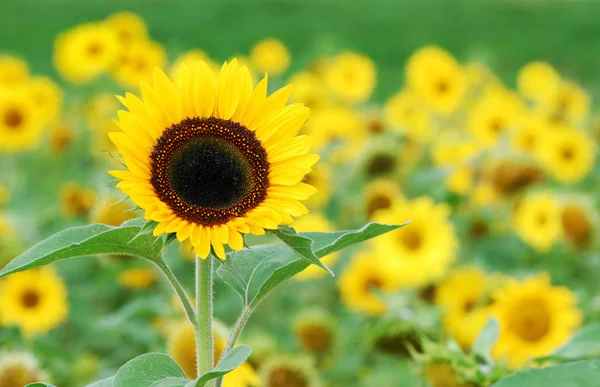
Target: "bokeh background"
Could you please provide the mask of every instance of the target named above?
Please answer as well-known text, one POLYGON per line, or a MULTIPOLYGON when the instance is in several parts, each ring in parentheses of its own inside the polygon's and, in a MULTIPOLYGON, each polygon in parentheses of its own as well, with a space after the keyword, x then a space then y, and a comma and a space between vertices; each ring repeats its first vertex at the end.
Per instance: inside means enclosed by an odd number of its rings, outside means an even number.
MULTIPOLYGON (((561 1, 388 1, 377 0, 269 1, 119 1, 3 0, 0 5, 0 56, 24 60, 32 76, 47 76, 58 86, 62 101, 31 147, 10 149, 5 132, 0 132, 0 266, 41 239, 70 226, 99 222, 117 225, 139 215, 105 171, 119 167, 106 136, 120 107, 113 95, 139 90, 107 72, 86 83, 71 82, 55 65, 57 37, 80 24, 100 22, 118 12, 133 12, 146 24, 149 38, 165 50, 167 71, 188 50, 201 50, 217 65, 236 56, 261 73, 250 53, 258 42, 274 37, 289 51, 290 65, 270 77, 270 92, 303 75, 302 93, 291 98, 308 104, 314 112, 306 131, 318 137, 317 150, 323 157, 309 181, 320 189, 320 197, 306 205, 314 212, 297 225, 302 230, 327 231, 361 227, 366 221, 401 222, 412 219, 414 223, 394 235, 330 258, 337 278, 312 273, 285 285, 259 306, 242 340, 255 348, 249 366, 264 386, 487 386, 536 359, 552 354, 582 328, 594 333, 600 318, 597 195, 600 182, 596 152, 600 129, 597 110, 600 33, 600 3, 561 1), (484 368, 471 347, 490 317, 499 320, 501 331, 490 368, 484 368), (447 77, 448 87, 464 88, 452 107, 439 109, 418 92, 435 76, 447 77), (346 50, 359 54, 360 62, 348 65, 359 81, 338 84, 326 78, 344 71, 346 50), (421 52, 418 74, 411 81, 406 63, 416 59, 421 52), (367 90, 364 98, 348 98, 355 88, 367 90), (538 143, 538 151, 528 148, 528 132, 538 143), (375 78, 361 78, 375 69, 375 78), (524 67, 533 64, 528 79, 524 67)), ((114 373, 128 359, 149 351, 168 352, 188 371, 191 362, 189 329, 168 285, 145 262, 105 257, 62 261, 45 272, 0 283, 0 387, 22 387, 29 381, 45 379, 59 386, 83 386, 114 373), (31 291, 49 307, 40 311, 22 296, 31 291)), ((217 281, 216 314, 223 331, 235 321, 241 305, 236 294, 222 281, 217 281)), ((188 290, 192 287, 190 248, 173 243, 164 254, 188 290)), ((556 354, 558 361, 595 357, 598 352, 582 350, 556 354)), ((16 94, 7 85, 1 93, 16 94)), ((266 242, 250 237, 248 244, 266 242)), ((46 114, 38 109, 33 120, 46 114)))

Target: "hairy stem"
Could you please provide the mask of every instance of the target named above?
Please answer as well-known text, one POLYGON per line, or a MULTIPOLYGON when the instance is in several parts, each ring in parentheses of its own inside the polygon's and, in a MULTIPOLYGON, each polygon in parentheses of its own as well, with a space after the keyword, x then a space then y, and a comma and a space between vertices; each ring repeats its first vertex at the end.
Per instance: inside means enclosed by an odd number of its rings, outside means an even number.
POLYGON ((187 294, 180 283, 177 279, 174 274, 164 261, 162 260, 155 262, 159 268, 165 276, 173 288, 179 299, 184 309, 186 315, 189 321, 196 327, 197 323, 197 319, 195 311, 189 299, 187 294))
MULTIPOLYGON (((206 259, 196 258, 196 309, 197 313, 196 336, 197 366, 198 377, 203 374, 212 370, 214 366, 214 354, 213 331, 212 327, 213 311, 213 256, 209 255, 206 259)), ((205 387, 215 387, 215 380, 208 381, 205 387)))

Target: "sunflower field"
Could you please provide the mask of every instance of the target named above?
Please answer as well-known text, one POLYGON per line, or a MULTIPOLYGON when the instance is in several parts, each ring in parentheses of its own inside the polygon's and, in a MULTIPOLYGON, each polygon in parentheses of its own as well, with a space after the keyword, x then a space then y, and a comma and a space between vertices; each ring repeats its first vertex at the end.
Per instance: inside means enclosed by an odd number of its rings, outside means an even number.
POLYGON ((569 387, 600 386, 600 121, 598 68, 600 3, 558 1, 514 2, 502 1, 230 0, 199 2, 191 0, 5 0, 0 3, 0 387, 569 387))

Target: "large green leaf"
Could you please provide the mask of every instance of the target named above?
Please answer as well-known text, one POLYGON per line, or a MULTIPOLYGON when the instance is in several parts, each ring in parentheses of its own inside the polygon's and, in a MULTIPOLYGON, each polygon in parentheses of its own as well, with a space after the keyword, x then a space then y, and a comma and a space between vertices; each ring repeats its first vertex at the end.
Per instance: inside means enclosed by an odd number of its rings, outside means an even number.
POLYGON ((499 335, 499 324, 497 320, 493 318, 489 318, 485 326, 481 332, 476 339, 472 349, 474 353, 478 355, 491 365, 492 362, 491 351, 497 340, 499 335))
POLYGON ((521 387, 525 386, 530 387, 597 387, 600 383, 600 359, 590 361, 584 361, 568 363, 542 368, 535 368, 519 372, 502 379, 493 385, 493 387, 521 387))
MULTIPOLYGON (((120 368, 114 378, 113 387, 148 387, 154 385, 154 383, 161 382, 165 379, 180 378, 185 379, 185 373, 176 362, 167 355, 159 353, 149 353, 136 357, 128 362, 120 368)), ((169 384, 161 386, 169 386, 169 384)))
POLYGON ((190 383, 191 382, 187 379, 178 377, 170 377, 158 381, 150 385, 150 387, 184 387, 190 383))
POLYGON ((114 377, 109 377, 95 382, 85 387, 113 387, 113 385, 114 377))
POLYGON ((210 380, 227 374, 237 368, 245 362, 252 353, 251 347, 247 345, 240 345, 228 351, 215 368, 211 371, 202 375, 197 381, 195 385, 197 387, 203 387, 210 380))
POLYGON ((163 246, 162 238, 158 240, 150 234, 139 234, 144 226, 144 222, 138 218, 124 223, 120 228, 101 224, 70 228, 58 233, 35 245, 13 260, 0 271, 0 277, 21 271, 49 264, 62 259, 102 254, 123 255, 154 260, 159 259, 163 246))
MULTIPOLYGON (((283 243, 274 244, 251 247, 238 252, 229 253, 226 261, 216 270, 220 277, 237 291, 246 305, 253 307, 278 285, 307 268, 310 264, 287 245, 283 243)), ((312 239, 312 249, 316 257, 320 258, 353 244, 367 240, 396 229, 404 225, 387 225, 376 223, 369 223, 360 229, 354 230, 325 233, 321 232, 306 232, 297 235, 312 239)))
POLYGON ((565 344, 553 352, 551 356, 555 356, 564 359, 576 359, 597 357, 600 356, 600 324, 591 324, 581 329, 565 344))
POLYGON ((312 247, 313 242, 310 238, 300 235, 292 228, 288 226, 285 226, 269 232, 275 236, 292 250, 301 258, 308 262, 310 264, 315 264, 328 272, 333 276, 334 276, 333 272, 325 265, 323 264, 315 254, 312 247))

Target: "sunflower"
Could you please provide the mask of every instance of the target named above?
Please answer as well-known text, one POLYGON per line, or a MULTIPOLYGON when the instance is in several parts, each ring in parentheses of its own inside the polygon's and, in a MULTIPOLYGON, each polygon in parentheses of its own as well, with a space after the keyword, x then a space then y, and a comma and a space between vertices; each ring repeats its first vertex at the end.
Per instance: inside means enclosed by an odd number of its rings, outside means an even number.
MULTIPOLYGON (((307 232, 311 231, 320 232, 331 232, 335 231, 333 225, 322 213, 316 212, 311 213, 303 216, 294 221, 294 229, 299 232, 307 232)), ((293 278, 300 280, 309 280, 320 279, 326 276, 327 273, 323 270, 315 265, 311 265, 293 278)), ((330 266, 336 263, 339 257, 339 253, 334 253, 320 259, 325 265, 330 266)))
POLYGON ((552 66, 546 62, 540 61, 535 61, 527 64, 519 71, 517 79, 517 84, 519 92, 526 98, 538 104, 546 104, 556 96, 559 90, 561 82, 561 78, 557 71, 552 66))
POLYGON ((539 252, 545 252, 551 249, 555 242, 559 239, 561 232, 560 213, 557 199, 553 193, 549 192, 538 192, 527 196, 520 201, 513 215, 513 227, 515 231, 520 238, 539 252))
POLYGON ((320 387, 321 383, 314 359, 304 356, 283 355, 274 357, 267 361, 261 369, 261 379, 264 381, 262 387, 320 387))
POLYGON ((19 326, 24 336, 30 336, 40 333, 44 333, 54 328, 66 320, 68 311, 66 288, 60 276, 50 267, 43 267, 13 274, 0 281, 0 309, 3 313, 0 317, 2 325, 8 326, 15 325, 19 326))
POLYGON ((469 137, 462 136, 458 136, 452 133, 441 133, 432 144, 430 150, 432 162, 436 167, 453 167, 466 164, 471 160, 477 156, 480 150, 475 140, 469 137))
POLYGON ((471 203, 476 207, 482 208, 489 207, 494 207, 498 206, 501 202, 502 196, 495 188, 491 183, 483 181, 476 184, 472 187, 469 197, 471 203))
POLYGON ((164 48, 158 43, 147 40, 134 41, 127 49, 123 51, 112 71, 113 78, 123 87, 134 88, 139 86, 141 81, 148 81, 152 79, 153 72, 156 67, 162 68, 166 65, 167 59, 164 48))
POLYGON ((294 74, 290 79, 290 83, 294 85, 294 90, 291 96, 291 100, 294 102, 302 103, 312 109, 319 107, 322 107, 328 103, 327 89, 324 85, 320 77, 311 72, 306 71, 294 74))
POLYGON ((590 198, 575 196, 562 201, 560 208, 560 217, 562 228, 562 232, 566 240, 575 248, 584 248, 588 247, 592 244, 596 229, 598 214, 590 198))
POLYGON ((377 239, 376 244, 377 248, 398 271, 407 273, 409 284, 417 286, 428 284, 442 277, 455 259, 459 245, 453 225, 449 218, 450 210, 446 204, 435 204, 430 197, 420 197, 410 200, 397 200, 389 210, 379 211, 375 217, 376 221, 387 224, 397 223, 399 219, 411 220, 410 224, 396 231, 387 234, 377 239))
POLYGON ((471 383, 463 381, 461 378, 449 362, 437 360, 439 361, 433 361, 427 364, 424 369, 423 372, 428 382, 431 387, 471 387, 475 386, 471 383))
POLYGON ((485 93, 481 100, 477 102, 470 112, 467 121, 467 129, 480 143, 485 148, 490 148, 496 146, 501 139, 512 129, 516 126, 518 118, 521 112, 521 106, 520 102, 516 96, 504 90, 499 90, 495 88, 485 93))
POLYGON ((282 224, 291 224, 294 217, 308 212, 299 201, 307 198, 316 190, 301 181, 320 157, 308 153, 313 140, 309 136, 296 136, 311 112, 301 104, 285 106, 291 91, 289 86, 266 98, 267 79, 262 80, 253 90, 249 71, 234 61, 224 64, 217 80, 204 62, 198 62, 193 69, 184 69, 176 87, 160 69, 154 71, 154 88, 142 83, 143 100, 129 93, 121 100, 130 112, 119 111, 119 125, 124 133, 111 133, 111 138, 122 154, 128 170, 110 172, 121 181, 117 186, 145 211, 145 218, 159 223, 153 234, 175 233, 180 241, 190 239, 200 257, 207 258, 212 248, 218 257, 225 258, 224 243, 236 250, 241 250, 244 244, 242 234, 251 232, 259 235, 282 224))
POLYGON ((548 120, 543 114, 531 112, 527 112, 520 117, 515 128, 511 133, 511 146, 516 150, 527 154, 533 157, 540 157, 544 139, 549 135, 550 127, 548 120))
POLYGON ((44 128, 44 119, 38 115, 34 104, 25 90, 23 88, 9 92, 0 92, 0 139, 0 152, 14 152, 32 149, 38 144, 44 128))
POLYGON ((96 79, 111 68, 117 59, 121 49, 117 34, 104 23, 91 23, 80 25, 60 35, 55 41, 54 62, 59 73, 70 82, 77 83, 88 83, 96 79))
POLYGON ((445 180, 445 184, 448 190, 453 193, 459 195, 466 195, 469 191, 473 184, 474 177, 474 173, 473 168, 467 165, 464 165, 453 168, 448 174, 445 180))
POLYGON ((63 92, 53 80, 44 76, 38 76, 32 78, 26 83, 25 90, 32 102, 36 110, 37 115, 43 118, 44 123, 50 122, 58 118, 62 107, 63 97, 63 92))
POLYGON ((64 185, 61 189, 60 194, 61 212, 64 217, 68 218, 84 216, 88 215, 96 202, 96 194, 94 190, 83 187, 76 183, 70 182, 64 185))
POLYGON ((40 367, 36 358, 32 355, 28 353, 2 353, 0 356, 0 386, 5 387, 22 387, 41 380, 48 380, 48 375, 40 367))
POLYGON ((353 103, 359 103, 366 102, 373 92, 377 79, 376 67, 372 60, 366 56, 350 51, 345 51, 333 57, 325 69, 324 75, 324 79, 327 86, 333 94, 346 101, 353 103))
POLYGON ((354 256, 351 262, 344 270, 338 282, 342 301, 349 309, 375 316, 384 314, 387 310, 387 306, 378 293, 390 293, 397 290, 403 285, 404 280, 402 273, 391 269, 389 261, 383 256, 372 251, 359 253, 354 256))
POLYGON ((268 38, 257 43, 251 50, 250 55, 250 59, 255 68, 262 73, 268 73, 271 75, 279 75, 285 72, 289 66, 290 62, 290 53, 286 46, 278 39, 274 38, 268 38))
POLYGON ((398 184, 391 180, 381 178, 371 182, 363 189, 363 200, 366 216, 367 214, 368 219, 373 219, 377 211, 388 209, 393 205, 395 201, 402 197, 398 184))
POLYGON ((8 55, 0 55, 0 87, 13 87, 26 81, 29 76, 29 68, 26 62, 19 58, 8 55))
POLYGON ((590 96, 585 90, 573 82, 565 81, 561 83, 558 91, 547 107, 546 111, 550 118, 554 123, 572 125, 579 125, 588 116, 590 108, 590 96))
POLYGON ((413 54, 406 64, 405 75, 409 88, 415 91, 418 97, 435 112, 442 115, 447 115, 455 112, 464 98, 467 88, 467 79, 460 65, 452 55, 439 47, 431 46, 426 46, 413 54))
POLYGON ((553 131, 546 136, 541 152, 541 159, 543 164, 548 171, 558 182, 566 184, 573 184, 579 182, 589 174, 593 169, 596 155, 596 150, 592 138, 582 131, 565 127, 553 131))
POLYGON ((132 12, 119 12, 112 15, 105 20, 106 25, 113 30, 114 30, 121 45, 126 48, 136 41, 142 40, 146 40, 147 36, 147 28, 143 19, 138 15, 132 12))
POLYGON ((114 197, 114 198, 105 199, 101 201, 99 201, 95 209, 93 209, 91 216, 91 221, 94 223, 100 223, 112 226, 119 226, 128 220, 130 220, 136 217, 136 213, 132 209, 130 205, 114 197))
POLYGON ((540 275, 520 282, 512 281, 494 294, 493 314, 498 320, 500 324, 500 333, 498 341, 493 350, 494 358, 507 361, 510 367, 517 368, 522 366, 530 359, 547 355, 566 341, 581 324, 582 314, 576 307, 576 299, 574 294, 566 287, 551 285, 549 275, 540 275))
MULTIPOLYGON (((168 353, 182 368, 188 378, 193 379, 197 378, 196 355, 196 339, 193 326, 187 321, 175 325, 170 330, 168 340, 168 353)), ((247 362, 225 375, 223 382, 223 387, 245 387, 256 386, 260 383, 258 377, 252 367, 247 362)), ((218 361, 225 346, 225 341, 216 331, 214 334, 215 356, 215 361, 218 361)))
POLYGON ((332 193, 332 177, 331 166, 321 161, 310 173, 305 176, 304 183, 314 187, 317 191, 305 201, 307 207, 311 210, 323 208, 330 200, 332 193))
POLYGON ((390 98, 385 105, 385 110, 387 119, 393 128, 404 134, 413 140, 422 143, 426 143, 432 140, 435 134, 434 126, 428 111, 424 105, 417 99, 415 93, 409 90, 402 90, 390 98))
POLYGON ((150 269, 144 268, 133 268, 125 270, 119 274, 118 281, 121 285, 127 288, 138 290, 146 289, 153 285, 156 281, 156 276, 154 271, 150 269))
POLYGON ((335 331, 334 322, 331 316, 323 310, 319 309, 315 309, 304 313, 294 319, 294 332, 297 340, 304 349, 314 353, 321 353, 326 351, 331 348, 335 337, 335 331))

